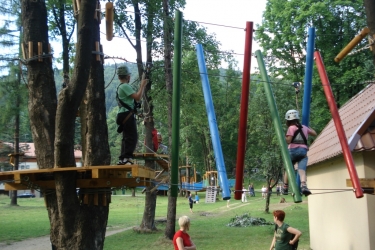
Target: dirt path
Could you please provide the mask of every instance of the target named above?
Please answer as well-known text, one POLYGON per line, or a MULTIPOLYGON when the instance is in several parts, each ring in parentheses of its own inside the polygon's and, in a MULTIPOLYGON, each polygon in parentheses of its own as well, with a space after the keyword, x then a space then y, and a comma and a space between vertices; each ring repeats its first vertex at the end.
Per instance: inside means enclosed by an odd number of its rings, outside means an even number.
MULTIPOLYGON (((51 236, 42 236, 44 237, 39 237, 11 243, 12 244, 0 243, 0 249, 3 250, 51 250, 50 237, 51 236)), ((116 230, 107 231, 106 233, 106 237, 115 234, 128 230, 132 229, 132 227, 127 227, 129 228, 125 228, 116 230)))

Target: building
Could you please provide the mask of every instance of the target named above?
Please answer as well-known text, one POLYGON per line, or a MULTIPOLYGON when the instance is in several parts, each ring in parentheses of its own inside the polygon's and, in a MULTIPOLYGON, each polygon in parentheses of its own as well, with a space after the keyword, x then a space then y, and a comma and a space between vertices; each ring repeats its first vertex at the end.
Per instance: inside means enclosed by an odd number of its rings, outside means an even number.
MULTIPOLYGON (((310 247, 315 250, 337 249, 344 250, 354 250, 358 249, 365 250, 375 249, 375 195, 365 194, 363 198, 357 199, 351 188, 347 184, 346 180, 350 179, 349 174, 344 158, 333 120, 331 120, 312 144, 308 153, 309 160, 307 172, 308 180, 308 185, 313 194, 308 197, 309 209, 310 247)), ((359 178, 375 179, 375 84, 370 84, 340 108, 339 113, 353 157, 357 173, 359 178)))

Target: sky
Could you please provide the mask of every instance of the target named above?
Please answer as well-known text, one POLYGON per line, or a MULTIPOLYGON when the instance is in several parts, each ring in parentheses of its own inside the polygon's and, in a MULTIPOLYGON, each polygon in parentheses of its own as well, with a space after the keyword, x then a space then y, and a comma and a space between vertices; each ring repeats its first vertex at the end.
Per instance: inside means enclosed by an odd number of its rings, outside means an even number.
MULTIPOLYGON (((186 4, 185 9, 181 9, 184 19, 199 22, 202 26, 206 27, 209 34, 215 34, 217 39, 221 44, 220 50, 232 50, 239 55, 233 55, 238 62, 238 69, 243 70, 243 60, 245 37, 245 29, 247 21, 252 21, 256 30, 256 25, 261 23, 262 17, 266 4, 266 0, 233 0, 229 1, 225 0, 186 0, 186 4)), ((136 53, 125 38, 115 37, 110 41, 106 41, 105 30, 105 20, 103 17, 101 27, 101 42, 105 55, 120 57, 124 58, 130 62, 136 62, 136 53)), ((54 52, 54 57, 57 58, 62 54, 61 42, 54 41, 50 40, 51 45, 54 52)), ((252 48, 252 53, 260 48, 253 39, 252 48)), ((257 62, 252 57, 251 67, 251 71, 254 72, 257 62)), ((101 6, 103 12, 104 10, 106 1, 101 1, 101 6)), ((114 64, 113 60, 109 59, 104 62, 107 64, 114 64)), ((54 63, 57 68, 63 68, 55 60, 54 63)), ((116 60, 117 63, 122 61, 116 60)), ((142 47, 145 48, 145 43, 142 47)))
MULTIPOLYGON (((242 71, 243 65, 243 59, 245 39, 245 32, 246 22, 253 22, 253 28, 256 29, 256 24, 260 24, 262 20, 262 15, 265 9, 266 4, 266 0, 234 0, 230 1, 224 0, 186 0, 186 4, 185 9, 181 9, 184 19, 198 22, 203 26, 207 28, 207 32, 211 34, 215 33, 217 41, 221 43, 220 50, 231 50, 241 55, 234 55, 238 63, 238 68, 242 71), (232 28, 226 27, 222 26, 229 26, 232 28)), ((108 42, 105 35, 101 34, 101 45, 102 43, 105 55, 124 57, 130 62, 135 62, 136 56, 134 49, 132 49, 126 39, 122 38, 114 37, 112 41, 108 42)), ((252 47, 252 53, 260 48, 253 40, 252 47)), ((251 68, 252 73, 257 62, 252 57, 251 68)), ((101 26, 101 30, 105 33, 105 26, 101 26)), ((106 63, 114 63, 110 60, 107 60, 106 63)), ((102 8, 106 4, 102 1, 102 8)), ((104 19, 101 24, 105 23, 104 19)))

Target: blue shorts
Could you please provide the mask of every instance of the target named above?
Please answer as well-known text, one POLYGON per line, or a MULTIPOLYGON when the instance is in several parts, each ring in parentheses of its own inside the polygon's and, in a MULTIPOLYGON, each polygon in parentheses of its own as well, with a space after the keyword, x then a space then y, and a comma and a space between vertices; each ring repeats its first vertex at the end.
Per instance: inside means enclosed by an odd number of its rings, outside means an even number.
POLYGON ((298 169, 306 171, 308 159, 307 154, 307 150, 308 149, 299 147, 297 148, 293 148, 289 149, 289 152, 293 165, 298 162, 298 169))

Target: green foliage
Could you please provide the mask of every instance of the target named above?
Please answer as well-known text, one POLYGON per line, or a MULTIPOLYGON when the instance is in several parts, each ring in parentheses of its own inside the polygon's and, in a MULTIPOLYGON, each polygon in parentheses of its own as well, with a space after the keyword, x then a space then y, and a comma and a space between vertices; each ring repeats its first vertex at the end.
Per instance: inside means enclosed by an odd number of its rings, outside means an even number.
MULTIPOLYGON (((339 107, 366 85, 365 81, 372 79, 374 70, 370 52, 366 51, 347 57, 339 64, 335 63, 333 59, 353 38, 366 24, 363 2, 338 0, 303 1, 299 0, 271 0, 267 2, 262 24, 257 27, 256 38, 263 49, 266 65, 270 74, 274 77, 282 78, 284 83, 291 83, 295 81, 303 81, 306 57, 305 51, 307 44, 307 32, 309 27, 314 27, 316 31, 315 48, 321 53, 337 104, 339 107)), ((314 67, 311 111, 311 126, 319 132, 328 122, 331 117, 323 91, 318 73, 314 67)), ((364 39, 357 48, 363 47, 368 42, 364 39)))
POLYGON ((21 84, 23 83, 17 78, 19 73, 20 74, 18 66, 11 62, 8 66, 10 70, 9 75, 0 78, 0 104, 2 107, 2 111, 0 115, 0 140, 6 141, 8 142, 13 141, 15 130, 14 132, 15 122, 15 116, 18 115, 20 116, 20 141, 28 142, 31 138, 31 134, 29 126, 27 103, 28 97, 27 88, 25 84, 21 84), (28 135, 24 137, 23 135, 28 135))
POLYGON ((229 223, 226 225, 229 227, 242 227, 257 226, 272 225, 275 223, 271 222, 267 222, 266 219, 257 217, 251 217, 250 213, 246 213, 241 215, 236 215, 235 217, 231 218, 229 223))

